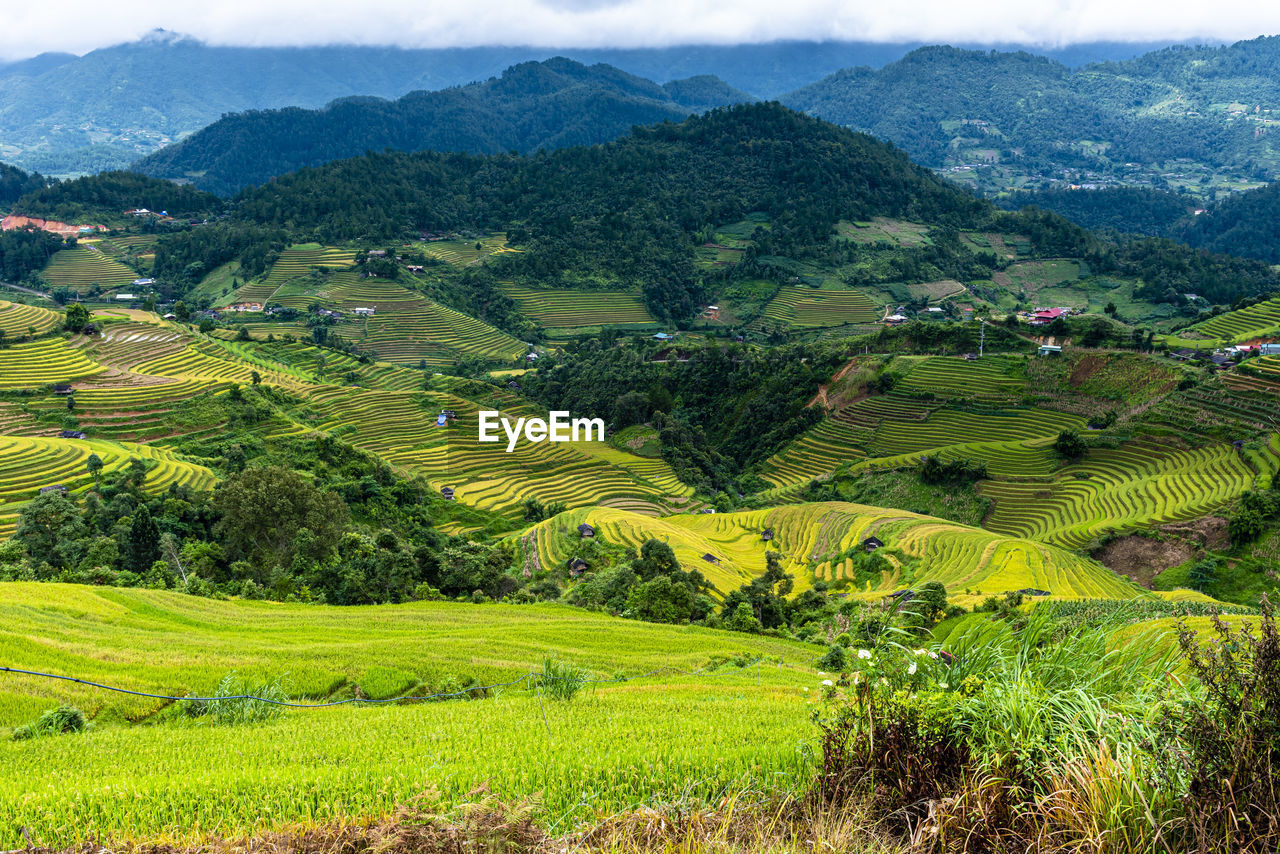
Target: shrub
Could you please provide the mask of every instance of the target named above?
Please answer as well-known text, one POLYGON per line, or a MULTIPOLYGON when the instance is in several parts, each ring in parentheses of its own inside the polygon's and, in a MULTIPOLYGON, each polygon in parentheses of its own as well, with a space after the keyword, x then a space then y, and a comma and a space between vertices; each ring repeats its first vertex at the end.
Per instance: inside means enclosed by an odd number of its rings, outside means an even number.
POLYGON ((80 732, 87 728, 87 721, 82 711, 74 707, 63 705, 47 711, 34 721, 14 729, 13 740, 23 740, 38 737, 80 732))
POLYGON ((1235 631, 1220 617, 1211 617, 1215 640, 1202 646, 1195 632, 1183 624, 1179 632, 1179 644, 1187 665, 1203 687, 1203 695, 1188 700, 1183 707, 1182 734, 1188 748, 1186 760, 1190 778, 1185 804, 1187 825, 1198 851, 1272 852, 1280 848, 1280 794, 1275 783, 1280 765, 1280 636, 1273 608, 1264 596, 1257 634, 1247 622, 1235 631))
POLYGON ((816 663, 817 667, 825 671, 840 673, 846 670, 848 663, 848 655, 845 647, 839 644, 833 644, 825 654, 818 659, 816 663))

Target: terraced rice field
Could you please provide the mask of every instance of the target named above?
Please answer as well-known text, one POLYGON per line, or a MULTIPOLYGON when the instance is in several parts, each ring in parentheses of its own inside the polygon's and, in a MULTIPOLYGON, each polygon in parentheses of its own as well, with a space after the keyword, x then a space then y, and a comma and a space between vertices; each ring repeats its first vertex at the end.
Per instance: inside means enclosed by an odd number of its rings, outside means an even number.
POLYGON ((1021 440, 1054 437, 1063 430, 1085 428, 1085 420, 1079 416, 1042 409, 1016 409, 979 412, 942 409, 932 413, 923 421, 884 420, 876 431, 871 448, 879 455, 890 456, 976 443, 1011 442, 1021 440))
MULTIPOLYGON (((361 279, 349 272, 332 276, 320 293, 328 305, 348 313, 348 318, 331 329, 330 334, 355 341, 363 350, 372 352, 380 360, 398 364, 416 364, 423 360, 432 366, 448 365, 462 356, 475 356, 498 361, 511 361, 527 351, 527 345, 483 322, 442 305, 392 282, 378 279, 361 279), (357 307, 374 308, 374 315, 362 319, 350 314, 357 307)), ((309 302, 315 297, 304 297, 309 302)))
POLYGON ((376 353, 378 358, 394 363, 414 364, 425 358, 428 363, 444 364, 457 358, 458 354, 505 362, 513 360, 527 352, 528 346, 511 336, 481 321, 429 300, 421 299, 401 310, 391 313, 380 313, 367 319, 362 346, 376 353))
POLYGON ((154 446, 94 440, 72 440, 38 437, 0 436, 0 537, 13 534, 22 506, 37 496, 43 486, 62 485, 72 492, 78 492, 88 488, 94 482, 86 467, 90 454, 97 454, 104 464, 103 471, 109 473, 126 467, 132 458, 139 458, 151 465, 144 487, 150 492, 159 493, 174 483, 201 490, 213 488, 215 476, 205 467, 183 461, 169 451, 154 446))
MULTIPOLYGON (((1063 469, 1050 480, 1035 482, 984 481, 979 490, 996 503, 984 525, 992 531, 1077 548, 1105 534, 1196 518, 1211 513, 1255 485, 1260 476, 1244 457, 1227 445, 1181 450, 1148 443, 1133 443, 1117 449, 1093 449, 1083 462, 1063 469)), ((1264 485, 1270 481, 1280 463, 1274 438, 1272 447, 1252 461, 1260 469, 1264 485)))
POLYGON ((835 580, 848 570, 841 554, 874 533, 887 543, 883 552, 897 569, 859 592, 875 596, 932 579, 971 599, 1026 587, 1041 588, 1063 598, 1129 598, 1139 594, 1139 589, 1094 562, 1055 547, 906 512, 833 501, 714 515, 679 515, 656 519, 609 508, 571 511, 530 528, 542 566, 567 559, 576 537, 576 526, 584 520, 596 528, 599 540, 637 547, 651 537, 670 543, 683 567, 701 570, 723 593, 764 571, 766 548, 779 551, 788 570, 796 574, 799 588, 814 578, 835 580), (774 539, 766 545, 760 534, 766 527, 774 530, 774 539), (717 564, 703 560, 705 553, 718 558, 717 564))
POLYGON ((470 266, 478 263, 490 255, 521 251, 507 245, 505 233, 496 233, 489 236, 475 240, 436 241, 422 244, 420 248, 427 255, 455 266, 470 266))
POLYGON ((868 324, 880 321, 882 314, 880 309, 864 292, 852 291, 822 290, 804 287, 784 286, 765 308, 764 317, 776 321, 803 327, 827 327, 851 324, 868 324))
POLYGON ((636 294, 623 291, 565 290, 537 290, 506 284, 502 288, 519 306, 522 313, 548 328, 566 328, 605 325, 658 325, 636 294))
POLYGON ((129 285, 140 276, 136 271, 112 258, 104 252, 83 246, 70 249, 65 249, 55 253, 40 275, 53 287, 65 287, 78 293, 85 293, 95 284, 105 291, 129 285))
POLYGON ((1168 395, 1142 417, 1145 424, 1175 438, 1186 440, 1205 439, 1230 442, 1257 432, 1268 432, 1275 429, 1276 406, 1274 392, 1241 392, 1225 386, 1206 385, 1168 395))
POLYGON ((13 303, 0 299, 0 331, 5 337, 12 338, 28 335, 41 335, 60 327, 63 322, 63 316, 59 313, 42 307, 13 303))
POLYGON ((1192 327, 1180 334, 1191 332, 1203 337, 1224 343, 1229 343, 1262 336, 1280 334, 1280 298, 1275 298, 1250 307, 1224 313, 1192 327))
POLYGON ((1237 370, 1224 375, 1224 382, 1234 390, 1253 391, 1271 394, 1280 393, 1280 356, 1267 356, 1251 359, 1246 364, 1253 373, 1247 374, 1237 370))
MULTIPOLYGON (((253 365, 244 363, 215 343, 206 341, 191 344, 176 352, 136 365, 134 370, 138 373, 156 377, 162 377, 215 383, 220 382, 248 384, 252 381, 253 365)), ((297 384, 289 374, 273 371, 265 366, 259 372, 263 382, 275 385, 292 386, 297 384)))
POLYGON ((220 305, 236 303, 257 302, 265 305, 286 282, 307 275, 315 268, 343 269, 352 266, 355 261, 355 251, 332 247, 324 247, 317 244, 301 244, 284 250, 265 278, 258 282, 247 283, 231 295, 221 300, 220 305))
POLYGON ((17 344, 0 350, 0 389, 35 388, 44 385, 68 382, 100 372, 102 367, 87 357, 82 350, 71 347, 63 338, 52 338, 17 344))
MULTIPOLYGON (((602 505, 617 506, 649 513, 665 512, 672 503, 682 503, 690 493, 665 462, 628 455, 602 443, 520 443, 512 453, 506 453, 505 443, 483 444, 477 443, 479 403, 447 392, 413 393, 330 387, 312 391, 296 417, 307 428, 327 432, 379 455, 403 469, 424 475, 436 488, 451 486, 460 502, 499 512, 513 512, 530 496, 545 502, 564 502, 567 506, 602 505), (436 415, 444 408, 457 412, 456 423, 437 428, 436 415)), ((496 408, 511 418, 545 414, 495 389, 494 398, 483 403, 483 408, 496 408)))
POLYGON ((801 486, 816 478, 829 474, 844 463, 858 460, 866 456, 859 446, 869 437, 869 433, 855 429, 846 423, 832 418, 827 418, 803 434, 767 460, 760 468, 760 476, 777 488, 801 486))
POLYGON ((931 357, 920 361, 902 379, 900 386, 905 391, 928 392, 940 397, 954 397, 992 401, 1021 396, 1025 383, 1024 360, 1015 357, 987 356, 977 360, 970 361, 957 357, 931 357))

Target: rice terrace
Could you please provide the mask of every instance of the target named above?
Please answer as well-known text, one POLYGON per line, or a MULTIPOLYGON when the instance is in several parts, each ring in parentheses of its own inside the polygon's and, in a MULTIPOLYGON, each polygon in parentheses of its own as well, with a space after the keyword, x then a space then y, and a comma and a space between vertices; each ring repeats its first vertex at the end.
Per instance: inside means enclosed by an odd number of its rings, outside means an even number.
POLYGON ((1106 55, 1076 72, 1051 57, 935 46, 816 72, 825 48, 728 63, 744 44, 679 55, 634 49, 672 72, 655 81, 609 64, 475 50, 414 54, 337 44, 310 66, 311 47, 236 48, 235 68, 290 95, 284 103, 206 92, 240 85, 182 57, 215 48, 161 31, 148 37, 156 72, 87 73, 77 63, 137 45, 0 65, 0 230, 0 854, 552 852, 1274 854, 1280 846, 1280 314, 1280 256, 1272 257, 1265 77, 1280 68, 1269 44, 1171 47, 1149 60, 1106 55), (8 128, 11 95, 49 67, 69 98, 81 79, 110 79, 157 104, 228 104, 200 125, 152 127, 114 92, 74 122, 48 104, 20 140, 8 128), (1058 139, 1056 123, 1116 133, 1113 140, 1058 139), (1200 161, 1238 136, 1252 148, 1200 161), (933 104, 943 81, 966 106, 933 104))

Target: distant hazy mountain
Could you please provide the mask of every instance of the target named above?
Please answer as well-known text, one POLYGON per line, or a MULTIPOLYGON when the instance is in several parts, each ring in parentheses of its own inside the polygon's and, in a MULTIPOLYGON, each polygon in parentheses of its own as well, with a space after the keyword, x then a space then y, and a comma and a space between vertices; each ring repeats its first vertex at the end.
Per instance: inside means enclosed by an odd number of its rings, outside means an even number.
MULTIPOLYGON (((511 47, 417 50, 343 46, 296 48, 213 47, 166 32, 139 41, 97 50, 80 57, 52 53, 0 67, 0 159, 53 175, 117 168, 214 122, 224 113, 290 107, 317 108, 344 96, 399 97, 411 91, 440 89, 486 79, 515 64, 563 55, 588 64, 605 63, 649 79, 664 80, 713 75, 759 98, 777 97, 850 65, 880 67, 919 45, 846 42, 782 42, 754 45, 588 50, 511 47)), ((1051 53, 1069 64, 1134 56, 1149 45, 1107 44, 1075 46, 1051 53)))
POLYGON ((697 77, 660 85, 604 65, 586 66, 562 57, 539 63, 522 63, 485 82, 433 92, 414 92, 394 102, 370 97, 342 99, 318 111, 292 108, 231 114, 183 141, 148 156, 136 165, 138 170, 151 176, 190 180, 202 189, 225 194, 300 168, 389 148, 403 151, 434 150, 478 153, 527 152, 610 141, 636 125, 686 118, 690 113, 754 99, 713 77, 697 77))
MULTIPOLYGON (((1070 172, 1079 183, 1111 178, 1126 184, 1187 185, 1187 162, 1209 173, 1225 169, 1230 178, 1270 179, 1280 168, 1280 153, 1273 151, 1271 122, 1280 118, 1280 38, 1268 37, 1221 47, 1172 47, 1125 61, 1101 63, 1074 69, 1048 58, 1027 53, 998 53, 942 47, 921 48, 877 70, 867 67, 845 69, 782 98, 787 105, 901 145, 917 160, 933 167, 959 167, 984 190, 1003 189, 998 181, 1011 178, 1061 179, 1070 172)), ((1189 177, 1206 190, 1215 186, 1215 175, 1203 172, 1189 177)))

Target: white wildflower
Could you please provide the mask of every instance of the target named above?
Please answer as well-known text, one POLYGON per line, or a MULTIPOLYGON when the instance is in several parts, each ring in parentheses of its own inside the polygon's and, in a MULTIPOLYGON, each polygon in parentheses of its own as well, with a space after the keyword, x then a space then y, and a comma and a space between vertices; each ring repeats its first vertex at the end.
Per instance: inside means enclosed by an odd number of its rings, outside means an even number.
POLYGON ((933 659, 938 659, 939 657, 937 653, 931 650, 930 650, 928 654, 933 659))
POLYGON ((828 679, 827 680, 823 680, 821 684, 826 687, 830 687, 834 684, 832 680, 828 679))
POLYGON ((943 690, 947 690, 949 688, 949 684, 944 682, 940 683, 939 684, 939 688, 943 690))
POLYGON ((808 693, 810 689, 806 686, 801 688, 804 693, 808 693))
POLYGON ((908 675, 914 675, 917 671, 917 664, 913 661, 908 668, 908 675))
POLYGON ((858 649, 858 655, 859 659, 863 659, 868 660, 872 658, 872 654, 869 650, 865 649, 858 649))
POLYGON ((917 649, 913 651, 913 655, 918 656, 916 657, 922 656, 926 654, 926 650, 922 648, 921 649, 917 649))

